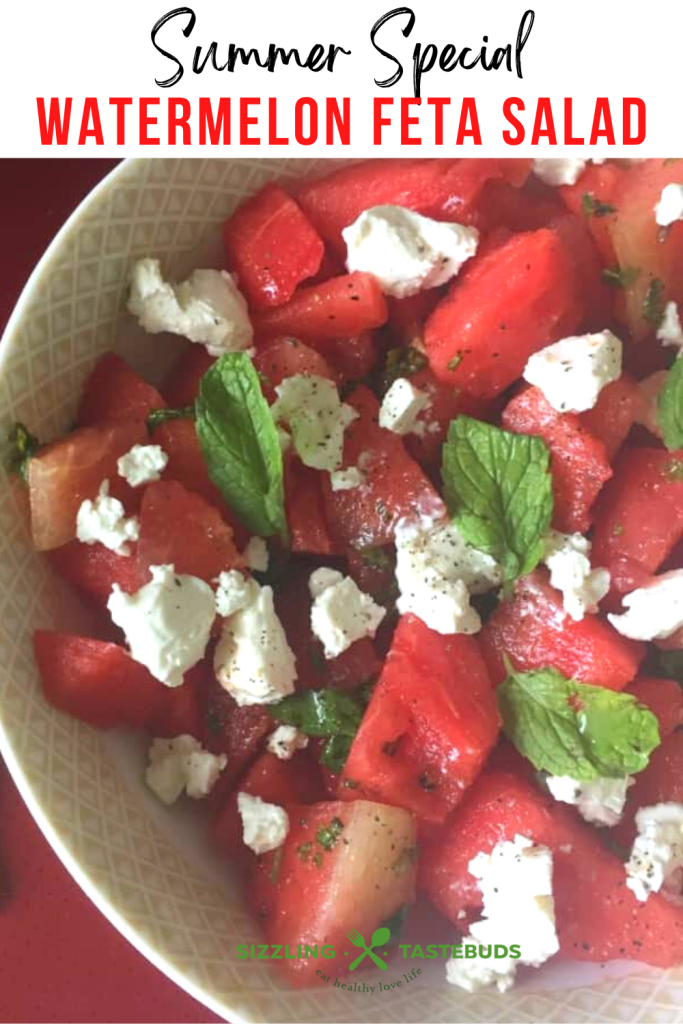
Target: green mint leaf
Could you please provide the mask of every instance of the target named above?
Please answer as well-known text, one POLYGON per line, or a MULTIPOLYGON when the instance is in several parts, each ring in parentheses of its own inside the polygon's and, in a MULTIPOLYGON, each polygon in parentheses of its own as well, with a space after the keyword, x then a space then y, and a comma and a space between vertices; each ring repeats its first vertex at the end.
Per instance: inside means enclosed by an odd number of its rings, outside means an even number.
POLYGON ((311 690, 291 695, 266 708, 272 717, 278 721, 295 727, 310 736, 323 737, 344 736, 352 738, 355 734, 362 717, 362 707, 350 694, 326 688, 325 690, 311 690))
POLYGON ((334 847, 342 832, 344 826, 342 821, 337 817, 333 817, 328 826, 319 828, 316 833, 316 840, 326 851, 330 851, 334 847))
POLYGON ((683 447, 683 358, 678 358, 669 370, 658 398, 658 420, 662 433, 664 443, 668 450, 676 450, 683 447))
POLYGON ((443 447, 442 475, 446 502, 456 524, 468 544, 493 556, 501 565, 503 580, 508 587, 515 579, 532 571, 542 557, 544 537, 549 527, 553 509, 552 481, 549 469, 549 452, 541 438, 512 433, 466 416, 458 416, 450 425, 447 439, 443 447))
POLYGON ((261 389, 257 373, 249 356, 243 353, 227 353, 211 366, 202 379, 196 406, 196 429, 210 477, 243 524, 253 533, 263 537, 279 534, 285 541, 288 534, 285 510, 282 456, 276 428, 261 389))
POLYGON ((26 482, 28 479, 28 467, 30 460, 38 451, 41 445, 37 437, 30 432, 22 422, 16 422, 10 429, 8 435, 9 452, 7 465, 10 472, 21 476, 26 482))
POLYGON ((643 316, 645 320, 655 328, 659 327, 664 316, 665 306, 665 301, 664 297, 665 289, 664 283, 659 278, 654 278, 649 284, 644 301, 643 308, 643 316))
POLYGON ((169 421, 180 419, 195 419, 195 404, 184 406, 185 407, 154 409, 148 414, 147 421, 147 429, 150 434, 159 426, 169 421))
POLYGON ((553 668, 544 668, 524 673, 517 672, 508 665, 508 678, 497 690, 504 731, 517 748, 537 769, 582 780, 604 777, 618 778, 641 771, 647 766, 649 755, 660 743, 657 718, 629 694, 577 682, 566 678, 553 668))
POLYGON ((601 273, 604 281, 611 286, 621 288, 628 288, 637 280, 640 275, 640 269, 632 267, 628 267, 622 268, 618 266, 603 269, 601 273))
POLYGON ((328 689, 316 691, 312 690, 291 695, 266 708, 275 720, 295 727, 309 736, 322 737, 326 739, 320 755, 320 762, 334 772, 341 772, 364 713, 364 701, 344 692, 328 689))
POLYGON ((603 202, 589 193, 584 193, 581 202, 582 212, 587 216, 603 217, 617 212, 616 207, 609 203, 603 202))
POLYGON ((352 742, 352 738, 347 736, 337 735, 327 739, 321 752, 320 759, 321 763, 335 773, 341 773, 349 753, 352 742))
POLYGON ((417 348, 411 345, 392 349, 387 353, 384 368, 377 375, 376 391, 382 397, 396 380, 400 378, 410 378, 428 365, 427 356, 417 348))
POLYGON ((391 549, 385 547, 375 546, 364 546, 357 549, 359 555, 364 564, 369 567, 384 571, 392 571, 394 566, 395 559, 393 558, 391 549))

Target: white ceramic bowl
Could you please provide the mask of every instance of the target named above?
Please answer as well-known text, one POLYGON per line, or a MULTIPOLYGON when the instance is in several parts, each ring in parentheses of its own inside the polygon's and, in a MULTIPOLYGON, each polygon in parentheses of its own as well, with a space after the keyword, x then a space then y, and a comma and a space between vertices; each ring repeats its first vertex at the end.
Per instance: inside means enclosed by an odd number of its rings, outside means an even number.
MULTIPOLYGON (((445 984, 443 962, 433 964, 424 981, 372 998, 330 987, 300 992, 286 989, 267 961, 237 961, 236 944, 258 941, 258 934, 225 867, 208 848, 201 808, 165 811, 143 786, 144 745, 139 738, 100 733, 50 708, 43 699, 32 655, 31 638, 34 627, 88 628, 88 613, 54 578, 44 560, 31 547, 24 486, 6 474, 3 457, 0 476, 0 749, 35 819, 66 867, 107 918, 151 961, 196 998, 231 1021, 363 1022, 368 1021, 683 1021, 683 972, 558 967, 502 996, 492 993, 469 995, 445 984)), ((20 418, 44 439, 56 437, 70 426, 84 379, 99 354, 113 345, 141 369, 157 377, 177 348, 176 339, 143 337, 123 310, 127 272, 133 258, 149 254, 160 257, 168 274, 181 276, 196 266, 220 266, 220 224, 241 198, 275 177, 301 177, 331 167, 330 161, 279 160, 177 160, 131 161, 120 166, 87 198, 55 239, 25 288, 0 346, 0 433, 4 439, 9 424, 20 418)))

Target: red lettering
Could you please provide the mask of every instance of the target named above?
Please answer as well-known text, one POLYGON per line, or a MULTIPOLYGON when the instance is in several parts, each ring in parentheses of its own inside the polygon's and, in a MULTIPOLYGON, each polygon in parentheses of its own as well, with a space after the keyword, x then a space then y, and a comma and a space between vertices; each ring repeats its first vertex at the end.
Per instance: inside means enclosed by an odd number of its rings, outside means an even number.
POLYGON ((623 98, 623 140, 625 145, 636 145, 644 142, 646 135, 646 108, 645 103, 641 98, 629 97, 623 98), (635 136, 631 131, 631 111, 633 107, 636 111, 637 127, 635 136))
POLYGON ((525 130, 521 121, 514 114, 512 109, 524 111, 525 105, 522 99, 518 97, 509 97, 504 101, 503 108, 503 113, 505 118, 516 130, 515 135, 507 129, 503 131, 503 139, 507 144, 515 146, 519 145, 525 140, 525 130))
POLYGON ((538 101, 532 133, 531 144, 537 145, 541 137, 546 137, 551 145, 557 145, 557 138, 551 104, 549 97, 540 97, 538 101))
POLYGON ((599 137, 605 137, 610 145, 615 145, 615 138, 609 101, 608 97, 598 97, 596 104, 590 138, 590 146, 595 145, 599 137), (604 128, 600 127, 600 123, 603 118, 605 124, 604 128))
POLYGON ((305 146, 313 144, 317 140, 318 134, 318 109, 316 100, 310 97, 302 97, 296 101, 295 108, 295 137, 298 143, 305 146), (305 109, 308 109, 309 115, 309 130, 307 135, 304 131, 303 114, 305 109))
POLYGON ((97 97, 85 97, 78 143, 78 145, 84 145, 88 137, 93 136, 97 145, 103 145, 104 141, 97 97), (92 120, 92 127, 89 126, 92 120))
POLYGON ((175 145, 177 132, 179 128, 182 130, 182 144, 187 145, 191 144, 191 130, 189 122, 189 118, 191 111, 190 100, 180 97, 169 98, 168 105, 168 133, 169 145, 175 145))
POLYGON ((64 112, 62 116, 58 99, 54 97, 50 98, 49 114, 46 119, 45 98, 37 97, 37 106, 41 145, 52 145, 55 137, 57 145, 67 145, 68 139, 72 102, 71 96, 64 100, 64 112))
POLYGON ((373 101, 373 145, 381 145, 382 139, 382 127, 391 124, 391 118, 386 118, 382 116, 382 108, 386 105, 393 105, 393 97, 375 97, 373 101))
POLYGON ((475 145, 482 145, 482 141, 477 112, 475 99, 472 97, 463 99, 456 139, 456 145, 462 145, 466 136, 472 137, 475 145), (468 127, 468 117, 471 122, 471 127, 468 127))
POLYGON ((269 145, 289 145, 289 137, 279 137, 277 134, 277 99, 274 97, 270 97, 268 102, 269 110, 268 124, 269 128, 269 145))
POLYGON ((341 114, 336 98, 328 97, 326 101, 326 145, 333 145, 334 141, 334 128, 336 125, 340 143, 344 145, 350 145, 350 101, 349 97, 344 97, 342 101, 343 106, 341 114))
POLYGON ((428 105, 433 105, 435 109, 435 145, 443 145, 444 139, 443 125, 444 115, 444 107, 452 102, 449 97, 430 97, 427 101, 428 105))
POLYGON ((249 135, 249 127, 258 123, 258 118, 250 115, 249 110, 251 105, 260 105, 260 98, 256 97, 240 97, 240 145, 261 145, 261 139, 249 135))
POLYGON ((155 117, 150 117, 148 109, 150 105, 159 105, 160 101, 159 97, 152 97, 148 98, 140 98, 139 103, 140 118, 139 133, 141 145, 160 145, 160 138, 149 137, 148 128, 152 125, 156 125, 159 120, 155 117))
POLYGON ((417 97, 401 97, 401 145, 421 145, 422 141, 421 137, 415 137, 410 134, 410 127, 419 124, 419 117, 410 117, 410 111, 411 107, 416 105, 421 106, 421 98, 417 97))
POLYGON ((116 108, 116 141, 117 145, 121 145, 125 144, 125 107, 132 104, 132 97, 113 97, 109 99, 109 104, 116 108))
POLYGON ((230 145, 230 97, 219 97, 217 115, 214 121, 211 97, 199 97, 199 141, 201 145, 207 145, 207 133, 211 145, 217 145, 222 141, 223 145, 230 145))
POLYGON ((583 137, 574 137, 572 133, 573 127, 573 99, 565 97, 564 102, 564 139, 565 145, 583 145, 585 141, 583 137))

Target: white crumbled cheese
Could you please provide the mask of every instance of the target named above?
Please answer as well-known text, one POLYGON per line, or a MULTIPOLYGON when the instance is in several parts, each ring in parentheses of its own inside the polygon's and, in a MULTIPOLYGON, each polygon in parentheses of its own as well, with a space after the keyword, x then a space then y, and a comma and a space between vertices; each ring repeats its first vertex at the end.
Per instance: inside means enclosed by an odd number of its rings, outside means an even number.
POLYGON ((342 460, 345 428, 358 417, 357 411, 340 400, 336 385, 330 380, 316 375, 298 374, 282 381, 276 388, 278 399, 270 409, 276 423, 285 422, 291 433, 295 450, 304 464, 318 470, 335 471, 341 466, 342 460))
MULTIPOLYGON (((498 958, 492 958, 449 959, 446 964, 446 978, 449 983, 457 986, 470 993, 475 993, 494 986, 500 994, 505 993, 514 985, 516 973, 516 961, 509 956, 498 958)), ((467 937, 464 941, 474 944, 472 937, 467 937)))
POLYGON ((109 496, 109 482, 105 480, 101 484, 98 496, 94 501, 87 499, 82 502, 77 513, 76 526, 76 535, 79 541, 88 544, 100 543, 117 554, 128 557, 131 552, 130 543, 139 540, 139 521, 137 517, 126 518, 124 506, 118 499, 109 496))
POLYGON ((238 808, 242 821, 244 843, 258 856, 276 849, 284 843, 289 830, 289 819, 286 811, 280 806, 265 802, 261 798, 252 796, 242 791, 238 795, 238 808))
POLYGON ((620 377, 622 366, 622 343, 610 330, 597 333, 565 338, 533 354, 527 362, 523 376, 529 383, 538 387, 551 406, 559 412, 582 412, 594 407, 602 388, 620 377))
POLYGON ((657 577, 651 583, 624 596, 621 603, 628 610, 621 615, 609 614, 608 618, 610 622, 622 635, 632 639, 646 641, 668 638, 683 626, 683 570, 673 570, 657 577))
POLYGON ((681 323, 678 306, 675 302, 671 301, 666 304, 662 320, 657 330, 656 337, 666 346, 673 346, 679 349, 679 356, 683 347, 683 327, 681 323))
POLYGON ((218 614, 224 617, 230 616, 236 612, 245 608, 255 599, 258 593, 258 584, 253 579, 248 579, 240 572, 236 570, 222 571, 217 580, 217 586, 215 598, 218 614))
POLYGON ((246 566, 250 569, 259 572, 266 572, 269 564, 269 557, 267 545, 264 539, 260 537, 255 536, 250 539, 243 552, 243 559, 246 566))
POLYGON ((289 725, 280 725, 269 737, 267 743, 267 750, 282 760, 290 760, 297 751, 304 749, 308 746, 309 739, 307 735, 299 731, 296 727, 289 725))
POLYGON ((323 643, 325 659, 332 659, 344 652, 356 641, 367 636, 373 638, 387 611, 374 602, 372 598, 360 590, 354 580, 334 570, 322 568, 312 572, 309 581, 309 590, 313 599, 311 610, 311 625, 313 634, 323 643))
POLYGON ((353 466, 346 469, 336 470, 330 474, 330 483, 333 491, 337 491, 354 489, 363 485, 366 481, 366 477, 362 470, 353 466))
MULTIPOLYGON (((561 157, 562 158, 538 158, 533 160, 533 171, 543 182, 551 186, 574 185, 583 173, 587 163, 586 159, 561 157)), ((597 163, 602 161, 594 160, 593 162, 597 163)))
POLYGON ((545 549, 543 559, 550 572, 550 584, 562 593, 564 610, 576 621, 581 621, 586 613, 597 613, 598 605, 610 588, 610 572, 602 568, 592 570, 590 560, 591 543, 588 539, 577 533, 567 535, 551 529, 545 539, 545 549))
POLYGON ((430 403, 430 398, 425 392, 418 389, 407 379, 400 377, 394 381, 384 396, 379 413, 379 423, 380 427, 402 436, 415 431, 417 424, 417 419, 420 414, 430 403))
POLYGON ((588 781, 577 780, 566 776, 548 776, 545 781, 549 791, 557 801, 576 806, 580 814, 587 822, 600 826, 614 827, 621 820, 626 800, 628 788, 632 785, 634 780, 629 776, 622 778, 600 778, 588 781))
POLYGON ((272 587, 260 586, 251 579, 246 603, 236 608, 226 619, 214 656, 214 667, 218 681, 239 705, 270 704, 293 692, 296 675, 295 657, 288 644, 285 633, 274 607, 272 587))
POLYGON ((640 901, 646 901, 651 892, 663 891, 672 895, 679 895, 683 881, 683 803, 661 803, 639 808, 635 819, 638 830, 626 868, 627 878, 626 884, 640 901))
POLYGON ((659 201, 655 207, 656 223, 662 227, 668 227, 679 220, 683 220, 683 184, 670 183, 663 188, 659 201))
POLYGON ((484 965, 475 959, 454 959, 447 961, 447 981, 473 992, 487 984, 495 983, 500 992, 507 990, 513 983, 517 965, 539 966, 559 951, 559 943, 556 931, 552 884, 553 858, 551 850, 545 846, 535 845, 526 837, 517 834, 513 842, 500 841, 490 854, 479 853, 469 864, 469 872, 478 879, 483 901, 483 918, 472 924, 464 943, 519 945, 521 954, 519 958, 487 959, 484 965))
POLYGON ((225 754, 216 755, 206 750, 193 736, 185 734, 171 739, 154 739, 148 753, 149 762, 146 772, 146 783, 163 803, 171 806, 185 791, 192 799, 199 799, 208 796, 228 762, 225 754))
POLYGON ((499 567, 492 557, 468 545, 453 523, 435 525, 428 519, 423 529, 399 523, 395 532, 396 552, 396 578, 400 593, 396 609, 403 614, 411 612, 423 620, 429 627, 442 634, 475 633, 482 627, 479 615, 470 605, 470 593, 482 594, 501 583, 499 567))
POLYGON ((343 574, 337 570, 326 567, 321 567, 312 573, 309 579, 309 593, 314 600, 321 596, 325 590, 329 589, 341 582, 344 578, 343 574))
POLYGON ((148 333, 167 332, 183 336, 194 342, 204 344, 211 355, 217 356, 229 351, 246 351, 252 346, 253 331, 245 300, 230 274, 224 271, 204 269, 195 270, 186 281, 174 285, 163 280, 159 260, 145 258, 137 261, 133 266, 128 308, 148 333))
POLYGON ((363 271, 372 275, 385 293, 401 298, 445 283, 457 274, 464 263, 476 253, 479 237, 478 230, 453 223, 436 221, 400 206, 385 205, 371 208, 363 212, 354 223, 344 229, 342 234, 347 246, 347 267, 349 271, 363 271))
POLYGON ((133 488, 159 480, 168 463, 168 456, 159 445, 143 445, 137 444, 124 455, 119 458, 117 464, 118 473, 133 488))
POLYGON ((147 667, 153 676, 169 687, 175 687, 183 684, 183 675, 203 657, 209 638, 216 611, 214 592, 208 584, 195 576, 175 574, 173 565, 151 566, 152 580, 133 594, 124 593, 115 583, 107 604, 114 623, 123 630, 133 658, 147 667))

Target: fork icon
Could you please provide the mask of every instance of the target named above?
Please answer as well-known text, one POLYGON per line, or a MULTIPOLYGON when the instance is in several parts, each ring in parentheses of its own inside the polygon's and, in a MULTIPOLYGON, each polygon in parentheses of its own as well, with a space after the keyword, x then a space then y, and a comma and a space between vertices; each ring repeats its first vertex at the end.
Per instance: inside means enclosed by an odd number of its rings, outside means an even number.
POLYGON ((366 955, 369 955, 379 968, 385 970, 387 969, 387 963, 378 957, 373 951, 374 947, 385 945, 391 936, 389 928, 385 927, 379 927, 372 935, 370 946, 367 946, 364 938, 357 929, 351 929, 346 936, 352 944, 359 948, 363 949, 363 953, 350 964, 349 970, 352 971, 357 968, 366 955))

